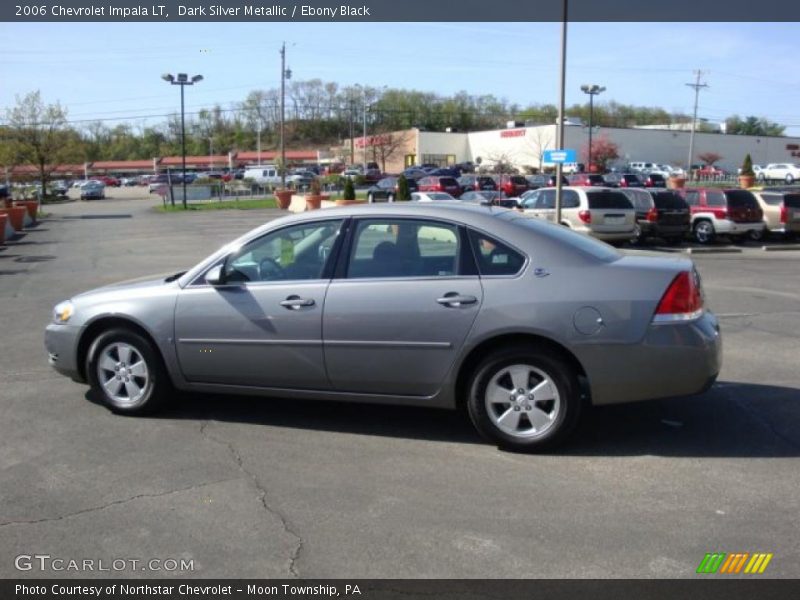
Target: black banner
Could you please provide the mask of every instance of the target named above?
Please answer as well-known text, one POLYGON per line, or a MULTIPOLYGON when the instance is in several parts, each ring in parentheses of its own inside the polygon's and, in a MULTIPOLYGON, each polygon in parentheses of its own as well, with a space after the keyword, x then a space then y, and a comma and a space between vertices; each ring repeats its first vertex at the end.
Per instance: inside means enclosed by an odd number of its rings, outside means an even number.
POLYGON ((528 22, 561 21, 566 7, 569 21, 592 22, 646 22, 753 21, 763 22, 800 20, 800 4, 794 0, 763 0, 755 4, 748 0, 728 0, 724 3, 713 0, 619 0, 604 2, 593 0, 461 0, 456 2, 423 0, 369 0, 353 2, 322 0, 260 2, 256 0, 158 0, 149 4, 135 0, 52 0, 36 1, 19 0, 0 4, 0 21, 15 22, 109 22, 370 22, 528 22))
POLYGON ((596 600, 618 600, 623 597, 639 600, 662 599, 701 600, 723 598, 727 600, 782 600, 800 597, 800 581, 767 579, 715 579, 684 580, 357 580, 150 580, 0 580, 0 596, 3 600, 33 598, 40 600, 66 600, 94 598, 103 600, 174 599, 264 599, 347 598, 355 600, 424 599, 451 600, 556 600, 567 599, 596 600))

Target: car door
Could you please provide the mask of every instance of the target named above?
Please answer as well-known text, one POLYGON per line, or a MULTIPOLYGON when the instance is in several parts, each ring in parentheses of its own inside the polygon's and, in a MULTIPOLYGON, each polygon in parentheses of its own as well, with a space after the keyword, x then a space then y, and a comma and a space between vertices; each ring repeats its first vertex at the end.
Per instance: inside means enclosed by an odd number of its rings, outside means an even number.
POLYGON ((321 219, 278 229, 255 239, 229 255, 222 266, 223 280, 219 285, 208 285, 204 276, 189 285, 179 294, 175 315, 175 337, 178 356, 184 377, 191 382, 279 388, 329 389, 322 347, 322 313, 330 277, 328 263, 343 223, 343 219, 321 219))
POLYGON ((354 222, 341 268, 328 289, 323 320, 324 352, 328 373, 334 388, 345 392, 418 396, 428 396, 436 393, 454 362, 481 307, 483 290, 461 228, 449 222, 416 218, 387 217, 358 219, 354 222))

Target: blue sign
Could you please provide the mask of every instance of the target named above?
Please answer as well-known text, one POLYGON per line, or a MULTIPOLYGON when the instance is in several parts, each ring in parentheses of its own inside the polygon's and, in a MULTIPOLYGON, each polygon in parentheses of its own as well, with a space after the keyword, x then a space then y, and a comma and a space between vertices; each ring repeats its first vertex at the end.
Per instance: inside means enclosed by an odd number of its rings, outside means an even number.
POLYGON ((548 163, 572 163, 577 162, 577 154, 575 149, 565 149, 563 150, 545 150, 543 154, 543 162, 548 163))

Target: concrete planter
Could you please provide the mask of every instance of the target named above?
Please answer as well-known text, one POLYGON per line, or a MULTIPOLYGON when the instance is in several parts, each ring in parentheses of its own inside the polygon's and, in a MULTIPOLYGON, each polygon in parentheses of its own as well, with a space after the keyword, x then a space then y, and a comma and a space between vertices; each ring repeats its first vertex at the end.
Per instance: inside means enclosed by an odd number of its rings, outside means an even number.
POLYGON ((680 189, 685 187, 686 182, 686 178, 682 177, 669 177, 667 181, 667 185, 669 189, 680 189))

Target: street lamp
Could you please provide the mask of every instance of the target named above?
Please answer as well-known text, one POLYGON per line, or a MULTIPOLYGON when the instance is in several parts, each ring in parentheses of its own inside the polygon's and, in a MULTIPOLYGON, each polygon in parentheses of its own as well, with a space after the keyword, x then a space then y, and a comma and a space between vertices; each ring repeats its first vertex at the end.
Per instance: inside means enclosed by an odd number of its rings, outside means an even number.
MULTIPOLYGON (((203 80, 203 75, 197 75, 190 77, 184 73, 178 73, 176 77, 171 74, 167 73, 162 75, 162 79, 173 85, 179 85, 181 90, 181 126, 182 148, 182 172, 183 204, 185 210, 187 207, 186 178, 186 155, 185 130, 184 86, 193 85, 203 80)), ((173 198, 173 206, 174 204, 174 196, 173 198)))
POLYGON ((281 181, 281 188, 285 190, 286 184, 286 168, 285 145, 285 81, 291 78, 292 73, 290 69, 286 69, 285 64, 286 44, 284 41, 280 50, 281 60, 281 108, 280 131, 280 143, 281 163, 280 167, 281 181))
POLYGON ((589 95, 590 110, 589 115, 589 133, 588 156, 588 166, 589 172, 592 172, 592 139, 593 117, 593 97, 600 94, 607 89, 605 87, 594 84, 590 85, 582 85, 580 90, 589 95))

